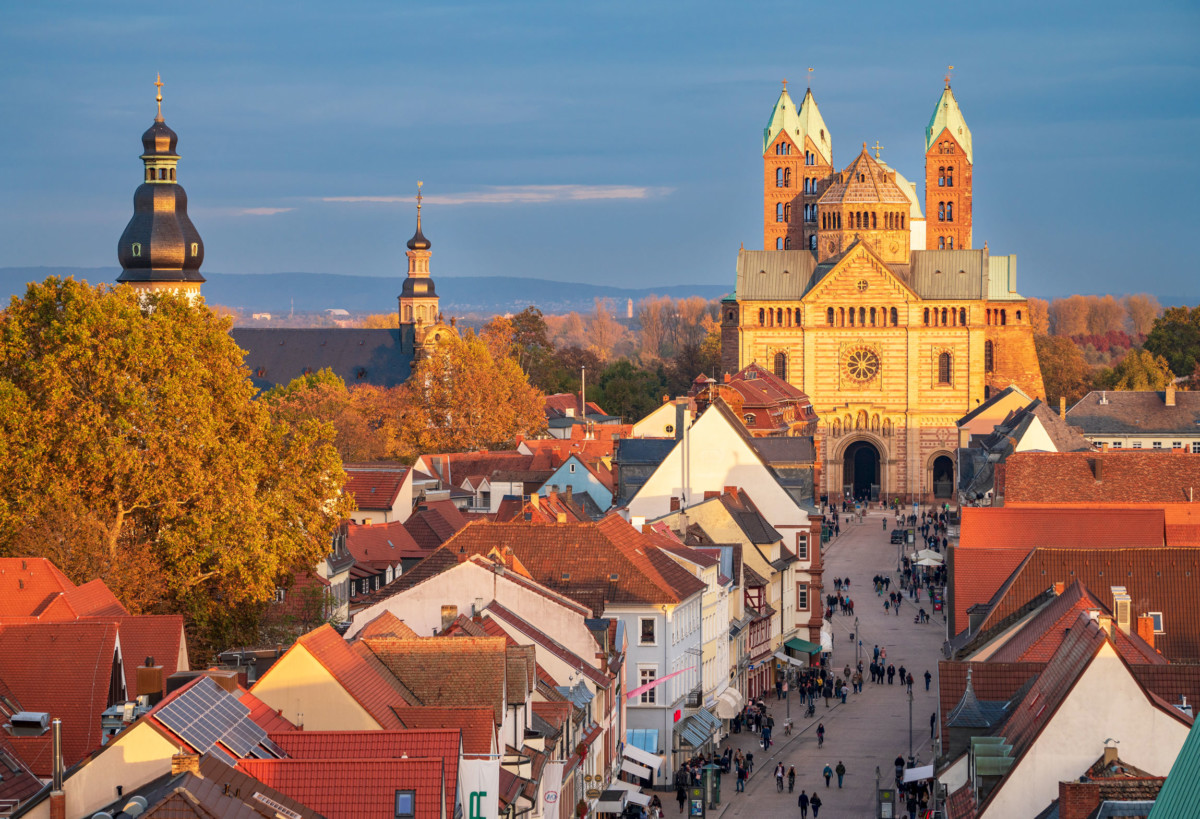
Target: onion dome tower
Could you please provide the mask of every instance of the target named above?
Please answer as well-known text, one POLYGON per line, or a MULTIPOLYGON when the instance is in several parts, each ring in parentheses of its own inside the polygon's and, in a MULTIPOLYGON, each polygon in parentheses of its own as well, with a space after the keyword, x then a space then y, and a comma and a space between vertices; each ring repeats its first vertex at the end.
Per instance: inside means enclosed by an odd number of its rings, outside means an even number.
POLYGON ((421 192, 422 182, 418 181, 416 231, 407 244, 408 271, 399 298, 399 321, 401 325, 429 326, 439 321, 439 301, 429 269, 431 243, 422 233, 421 211, 423 198, 421 192))
POLYGON ((198 297, 204 278, 199 272, 204 253, 202 240, 188 216, 186 192, 175 180, 179 157, 176 152, 177 134, 165 124, 162 114, 161 77, 156 77, 157 114, 151 127, 142 135, 144 172, 144 180, 134 193, 134 213, 120 239, 118 251, 122 272, 117 281, 145 292, 175 291, 198 297))

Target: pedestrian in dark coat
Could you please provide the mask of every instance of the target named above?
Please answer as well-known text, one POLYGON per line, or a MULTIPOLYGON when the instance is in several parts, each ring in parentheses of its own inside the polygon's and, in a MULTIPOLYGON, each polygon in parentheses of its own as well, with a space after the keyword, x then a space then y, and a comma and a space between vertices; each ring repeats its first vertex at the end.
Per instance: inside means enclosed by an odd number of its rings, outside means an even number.
POLYGON ((679 805, 679 812, 683 814, 687 798, 687 793, 682 784, 677 787, 677 801, 679 805))
POLYGON ((932 677, 931 672, 927 670, 924 674, 925 685, 926 687, 926 691, 929 691, 932 677))
POLYGON ((896 671, 895 666, 889 663, 887 670, 888 684, 890 685, 894 684, 894 678, 896 671))
POLYGON ((816 819, 819 815, 819 810, 822 804, 818 794, 814 794, 810 800, 810 806, 812 807, 814 819, 816 819))
POLYGON ((833 768, 829 765, 827 763, 823 770, 822 774, 825 780, 827 789, 830 785, 830 781, 833 774, 833 768))
POLYGON ((846 769, 842 761, 839 760, 839 762, 835 770, 838 780, 838 786, 840 790, 843 786, 843 779, 846 772, 846 769))
POLYGON ((806 819, 808 812, 809 802, 809 798, 803 789, 798 799, 798 806, 800 807, 801 815, 801 819, 806 819))

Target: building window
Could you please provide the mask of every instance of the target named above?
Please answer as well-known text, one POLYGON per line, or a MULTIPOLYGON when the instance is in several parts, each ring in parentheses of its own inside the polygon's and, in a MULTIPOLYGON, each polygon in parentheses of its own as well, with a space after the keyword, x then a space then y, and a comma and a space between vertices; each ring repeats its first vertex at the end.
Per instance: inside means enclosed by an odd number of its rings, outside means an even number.
POLYGON ((938 202, 938 221, 946 221, 946 204, 943 202, 938 202))
POLYGON ((776 187, 783 187, 784 175, 784 169, 780 168, 777 168, 776 181, 776 187))
POLYGON ((817 251, 817 236, 814 234, 809 237, 809 249, 813 251, 817 251))
POLYGON ((929 308, 925 308, 923 314, 923 322, 925 326, 929 326, 930 320, 930 312, 929 308))
POLYGON ((794 313, 794 319, 796 326, 800 326, 801 322, 801 313, 800 308, 795 308, 794 313))
POLYGON ((415 791, 409 790, 397 790, 395 793, 395 817, 398 819, 415 816, 415 791))
POLYGON ((994 372, 994 346, 992 340, 985 341, 984 354, 985 372, 994 372))
POLYGON ((798 532, 796 538, 796 549, 797 557, 801 560, 808 560, 808 532, 798 532))
POLYGON ((1132 443, 1132 448, 1135 449, 1142 449, 1142 442, 1140 441, 1135 441, 1133 442, 1132 443))
POLYGON ((191 253, 192 257, 197 257, 199 250, 199 243, 191 243, 191 253))
POLYGON ((1161 634, 1165 633, 1164 627, 1163 616, 1162 612, 1149 612, 1148 616, 1152 618, 1153 624, 1153 630, 1155 634, 1161 634))
POLYGON ((803 583, 797 583, 796 594, 796 607, 797 611, 807 611, 809 607, 808 600, 808 585, 803 583))
POLYGON ((286 598, 286 589, 282 588, 277 588, 275 595, 275 603, 283 603, 286 598))
POLYGON ((777 352, 774 357, 773 368, 775 375, 781 379, 787 381, 787 355, 783 352, 777 352))
POLYGON ((776 241, 776 250, 784 250, 784 239, 780 236, 776 241))
POLYGON ((133 243, 131 247, 131 253, 133 257, 141 257, 142 245, 139 243, 133 243))
POLYGON ((1152 448, 1157 450, 1158 449, 1162 449, 1162 442, 1160 441, 1156 441, 1152 442, 1152 448))
POLYGON ((748 413, 743 416, 744 423, 748 426, 753 425, 756 421, 756 415, 752 413, 748 413))
POLYGON ((576 469, 576 467, 574 463, 573 463, 569 465, 569 472, 571 473, 575 473, 576 469))
POLYGON ((1182 450, 1183 446, 1183 442, 1179 441, 1172 442, 1172 450, 1182 450))
MULTIPOLYGON (((639 667, 639 687, 652 683, 657 679, 657 669, 654 667, 639 667)), ((640 700, 641 704, 656 704, 656 689, 652 688, 641 693, 640 700)))
POLYGON ((783 207, 783 220, 786 222, 790 222, 790 204, 785 204, 783 207))
POLYGON ((893 307, 890 310, 890 322, 892 327, 898 326, 898 313, 897 308, 893 307))
POLYGON ((1200 442, 1193 442, 1192 445, 1191 450, 1193 454, 1200 454, 1200 442))
POLYGON ((1114 441, 1111 445, 1111 449, 1119 449, 1123 448, 1123 441, 1114 441))
POLYGON ((951 202, 946 204, 946 221, 950 222, 954 221, 953 214, 953 203, 951 202))
POLYGON ((967 314, 965 308, 960 308, 959 313, 959 324, 962 326, 966 326, 967 322, 967 314))
POLYGON ((640 619, 640 624, 639 645, 656 645, 656 619, 651 617, 649 618, 644 617, 640 619))
POLYGON ((947 352, 942 352, 938 357, 938 384, 947 385, 951 383, 951 355, 947 352))
POLYGON ((789 236, 784 238, 784 249, 790 249, 790 241, 791 237, 789 236))
POLYGON ((783 203, 777 203, 776 212, 776 222, 784 222, 784 207, 783 203))
POLYGON ((783 176, 785 188, 790 188, 791 180, 791 168, 787 169, 784 169, 784 176, 783 176))
POLYGON ((946 245, 945 244, 945 237, 939 237, 938 242, 938 249, 945 249, 946 245))
POLYGON ((947 242, 947 249, 952 250, 954 249, 954 237, 948 237, 947 242))
POLYGON ((939 168, 938 187, 945 187, 945 168, 939 168))
POLYGON ((954 187, 954 178, 953 176, 954 170, 952 166, 947 167, 947 180, 946 187, 954 187))

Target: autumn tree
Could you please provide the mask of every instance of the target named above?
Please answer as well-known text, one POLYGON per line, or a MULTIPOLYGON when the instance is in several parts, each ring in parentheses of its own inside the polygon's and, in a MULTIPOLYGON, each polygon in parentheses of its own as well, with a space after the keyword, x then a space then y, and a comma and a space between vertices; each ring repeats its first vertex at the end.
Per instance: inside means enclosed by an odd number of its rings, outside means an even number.
POLYGON ((1132 350, 1113 368, 1104 370, 1096 377, 1096 386, 1103 389, 1114 390, 1162 390, 1175 379, 1165 358, 1144 350, 1132 350))
POLYGON ((517 434, 538 435, 546 430, 543 395, 530 384, 514 359, 508 356, 494 357, 482 339, 469 332, 461 338, 452 336, 439 343, 416 367, 411 377, 399 389, 396 404, 397 417, 395 454, 409 461, 427 452, 452 452, 483 448, 511 448, 517 434))
POLYGON ((1047 402, 1057 404, 1060 397, 1064 397, 1069 405, 1076 403, 1091 389, 1093 373, 1078 346, 1066 337, 1058 335, 1035 337, 1035 347, 1045 386, 1047 402))
POLYGON ((594 309, 589 321, 587 330, 589 346, 601 360, 606 361, 615 354, 618 344, 626 333, 625 329, 614 317, 611 307, 611 300, 598 298, 594 301, 594 309))
POLYGON ((229 321, 174 294, 140 296, 130 288, 93 287, 70 279, 33 284, 0 315, 0 401, 5 409, 20 408, 19 421, 9 416, 0 425, 6 467, 20 463, 38 478, 38 493, 29 495, 26 477, 7 467, 0 475, 0 495, 13 505, 4 510, 11 524, 0 532, 0 554, 42 554, 63 562, 77 582, 99 576, 136 609, 183 612, 204 640, 253 638, 254 612, 273 598, 277 585, 299 567, 312 567, 328 549, 331 533, 349 509, 340 491, 345 478, 328 426, 306 419, 293 424, 274 421, 256 395, 239 350, 229 334, 229 321), (131 588, 148 583, 156 599, 136 599, 131 588))
POLYGON ((1050 332, 1050 326, 1049 303, 1045 300, 1037 298, 1028 298, 1029 319, 1034 335, 1048 335, 1050 332))
POLYGON ((384 460, 389 456, 390 437, 388 389, 362 385, 349 390, 342 380, 328 368, 299 377, 286 385, 279 385, 264 393, 262 398, 276 421, 295 426, 305 420, 316 420, 329 424, 334 433, 334 444, 342 460, 348 462, 366 462, 384 460))
POLYGON ((1156 297, 1145 293, 1125 296, 1122 301, 1127 317, 1128 331, 1134 335, 1148 335, 1152 329, 1155 321, 1162 312, 1162 308, 1156 297))
POLYGON ((1111 295, 1089 297, 1087 325, 1087 333, 1094 335, 1102 335, 1111 332, 1123 331, 1126 321, 1125 309, 1120 302, 1111 295))
POLYGON ((1089 302, 1086 296, 1074 295, 1067 298, 1056 299, 1051 302, 1049 308, 1051 331, 1055 336, 1068 336, 1085 335, 1088 331, 1089 302))
POLYGON ((1143 346, 1145 350, 1165 358, 1172 372, 1183 374, 1192 374, 1200 364, 1200 306, 1190 309, 1186 307, 1170 307, 1154 323, 1143 346))
POLYGON ((358 320, 356 324, 358 327, 366 329, 393 329, 399 327, 399 312, 389 312, 381 314, 370 314, 358 320))
POLYGON ((665 343, 672 331, 672 325, 675 320, 674 302, 671 298, 652 295, 640 301, 636 314, 639 327, 639 339, 643 356, 657 358, 663 354, 665 343))

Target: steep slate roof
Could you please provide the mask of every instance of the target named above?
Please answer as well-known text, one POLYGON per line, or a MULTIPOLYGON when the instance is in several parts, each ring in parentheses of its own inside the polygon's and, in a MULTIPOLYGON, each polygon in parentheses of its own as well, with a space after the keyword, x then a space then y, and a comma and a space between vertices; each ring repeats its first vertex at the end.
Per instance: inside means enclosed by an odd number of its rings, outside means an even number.
POLYGON ((348 385, 363 383, 383 387, 393 387, 402 384, 409 377, 413 363, 413 352, 404 350, 402 339, 403 328, 391 329, 313 328, 297 329, 266 328, 234 328, 230 332, 237 345, 246 351, 245 362, 254 385, 261 390, 290 381, 326 368, 330 369, 348 385))
POLYGON ((442 819, 445 802, 444 789, 445 773, 442 759, 409 758, 405 759, 343 759, 339 760, 245 759, 238 762, 238 769, 319 812, 330 819, 371 819, 395 815, 395 790, 415 790, 415 819, 442 819))
MULTIPOLYGON (((0 678, 25 711, 46 712, 62 721, 62 754, 68 768, 101 745, 100 715, 108 707, 114 655, 118 642, 117 623, 105 621, 68 621, 0 626, 0 678)), ((38 776, 48 777, 50 773, 49 734, 33 738, 11 738, 13 747, 38 776)))
POLYGON ((1196 488, 1200 487, 1200 458, 1180 452, 1145 450, 1110 450, 1098 452, 1044 453, 1040 452, 1019 452, 1009 457, 1004 465, 1004 497, 1006 505, 1027 504, 1074 504, 1139 503, 1156 504, 1192 502, 1196 488), (1098 480, 1095 471, 1098 465, 1101 471, 1098 480))
POLYGON ((390 510, 396 501, 411 467, 400 464, 352 464, 342 466, 348 478, 343 490, 353 497, 359 510, 390 510))
MULTIPOLYGON (((390 681, 364 659, 330 626, 326 624, 300 637, 296 645, 305 648, 383 729, 393 729, 401 727, 393 709, 404 708, 407 704, 390 681)), ((256 683, 255 688, 259 685, 281 666, 278 660, 256 683)))
POLYGON ((1196 578, 1200 578, 1200 549, 1157 549, 1035 549, 996 595, 980 630, 985 630, 999 623, 1055 583, 1079 581, 1103 597, 1113 585, 1124 586, 1132 599, 1131 615, 1135 616, 1150 611, 1162 612, 1165 633, 1155 635, 1155 647, 1171 661, 1200 660, 1200 635, 1193 626, 1200 621, 1200 595, 1196 594, 1196 578))
POLYGON ((1067 411, 1067 422, 1079 427, 1088 435, 1148 435, 1155 434, 1196 436, 1200 431, 1200 392, 1175 391, 1175 407, 1166 406, 1165 392, 1151 391, 1114 391, 1102 392, 1092 391, 1067 411))
POLYGON ((751 443, 762 459, 769 464, 776 465, 795 463, 803 463, 810 464, 815 463, 816 459, 814 440, 811 436, 770 436, 754 438, 751 443))
POLYGON ((962 507, 958 549, 1005 548, 1030 549, 1040 547, 1079 548, 1127 548, 1160 547, 1165 546, 1165 515, 1162 509, 1131 509, 1100 506, 1082 507, 962 507))
POLYGON ((968 669, 971 673, 971 680, 976 698, 981 702, 994 703, 1004 703, 1012 701, 1033 678, 1044 669, 1046 663, 961 662, 939 661, 938 666, 939 705, 938 712, 941 725, 941 736, 946 737, 949 716, 963 697, 966 687, 968 669))
POLYGON ((290 758, 313 760, 350 760, 354 759, 375 760, 407 758, 439 759, 443 767, 446 807, 445 817, 453 817, 461 740, 460 731, 455 729, 406 729, 393 731, 318 731, 289 732, 270 736, 290 758))
POLYGON ((772 544, 782 540, 782 536, 767 522, 744 489, 731 493, 724 493, 719 497, 722 504, 750 542, 754 544, 772 544))

